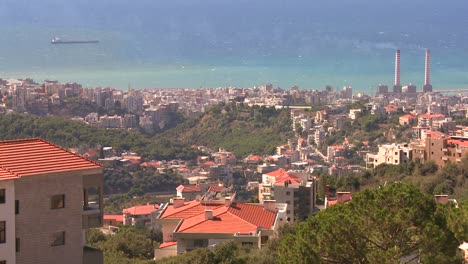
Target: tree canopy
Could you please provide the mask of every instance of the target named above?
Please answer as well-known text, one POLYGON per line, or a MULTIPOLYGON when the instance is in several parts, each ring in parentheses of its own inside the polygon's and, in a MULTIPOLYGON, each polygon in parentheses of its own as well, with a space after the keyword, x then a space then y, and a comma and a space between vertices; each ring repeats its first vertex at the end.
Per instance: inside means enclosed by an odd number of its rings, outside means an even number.
POLYGON ((305 263, 397 263, 419 258, 424 263, 455 263, 458 259, 457 248, 464 235, 457 235, 447 222, 447 214, 437 206, 433 198, 421 192, 414 186, 402 183, 394 183, 375 189, 366 190, 353 196, 353 200, 348 204, 337 204, 318 213, 299 225, 296 232, 288 235, 282 240, 280 248, 281 255, 280 262, 285 263, 303 263, 298 256, 309 261, 305 263))

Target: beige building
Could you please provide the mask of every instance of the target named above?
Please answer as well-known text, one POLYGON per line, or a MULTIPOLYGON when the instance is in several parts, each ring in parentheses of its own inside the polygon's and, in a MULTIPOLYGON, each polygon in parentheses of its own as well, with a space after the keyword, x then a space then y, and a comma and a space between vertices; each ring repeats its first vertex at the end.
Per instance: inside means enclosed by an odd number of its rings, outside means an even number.
POLYGON ((271 200, 274 200, 279 203, 283 203, 287 204, 286 214, 284 220, 291 222, 305 219, 316 211, 316 198, 315 200, 316 188, 315 179, 310 177, 307 173, 300 173, 290 172, 280 169, 275 171, 262 175, 262 182, 259 186, 259 191, 258 198, 260 203, 271 200))
POLYGON ((102 215, 103 211, 102 202, 103 178, 102 169, 100 165, 40 139, 27 139, 23 140, 0 141, 0 262, 23 264, 30 264, 71 263, 75 264, 103 262, 102 252, 85 247, 85 231, 89 228, 102 226, 102 215))
POLYGON ((381 164, 389 164, 398 165, 402 163, 406 163, 412 160, 412 148, 407 144, 398 144, 392 143, 394 144, 389 144, 379 145, 379 150, 377 154, 368 153, 366 159, 366 163, 368 167, 371 166, 375 167, 381 164))

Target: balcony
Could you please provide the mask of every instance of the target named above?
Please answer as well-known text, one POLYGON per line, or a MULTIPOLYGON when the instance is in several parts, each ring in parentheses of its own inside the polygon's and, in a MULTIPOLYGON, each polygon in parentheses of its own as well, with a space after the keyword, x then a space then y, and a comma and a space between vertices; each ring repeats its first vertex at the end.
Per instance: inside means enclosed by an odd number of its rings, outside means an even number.
POLYGON ((444 152, 448 152, 448 149, 447 148, 443 148, 442 151, 444 152))
POLYGON ((461 154, 462 153, 462 149, 458 148, 456 149, 456 153, 460 153, 461 154))
POLYGON ((83 201, 82 224, 82 228, 84 229, 100 227, 102 226, 103 206, 102 179, 102 175, 92 175, 86 176, 83 180, 83 201))

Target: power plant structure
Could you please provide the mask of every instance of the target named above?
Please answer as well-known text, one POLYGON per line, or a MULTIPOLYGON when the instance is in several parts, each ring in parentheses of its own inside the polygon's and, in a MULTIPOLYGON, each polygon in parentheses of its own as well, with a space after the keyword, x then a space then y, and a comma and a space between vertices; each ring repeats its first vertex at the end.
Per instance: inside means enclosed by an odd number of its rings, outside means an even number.
MULTIPOLYGON (((407 86, 403 87, 401 84, 401 75, 400 77, 401 72, 400 59, 401 54, 399 49, 397 49, 395 55, 395 70, 393 90, 394 95, 405 93, 403 94, 413 94, 417 93, 416 90, 416 86, 411 84, 407 86)), ((431 57, 430 50, 426 48, 425 55, 425 73, 424 78, 423 93, 432 92, 433 88, 431 83, 430 70, 430 63, 431 57)), ((379 84, 377 94, 386 94, 388 91, 386 85, 379 84)))
POLYGON ((393 89, 393 93, 396 94, 400 94, 402 93, 402 89, 400 77, 400 50, 398 49, 396 50, 395 59, 395 77, 393 89))
POLYGON ((430 80, 430 50, 428 49, 426 49, 425 56, 425 73, 423 91, 424 93, 428 92, 432 92, 432 86, 430 80))

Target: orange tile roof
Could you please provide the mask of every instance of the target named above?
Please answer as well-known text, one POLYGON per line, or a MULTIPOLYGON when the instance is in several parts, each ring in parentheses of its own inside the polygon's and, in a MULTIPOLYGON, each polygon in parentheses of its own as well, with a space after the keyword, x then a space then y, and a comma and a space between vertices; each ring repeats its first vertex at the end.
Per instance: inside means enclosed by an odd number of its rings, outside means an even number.
POLYGON ((136 215, 148 215, 155 211, 159 210, 160 209, 159 205, 155 204, 154 205, 150 204, 146 204, 148 205, 135 206, 128 208, 123 209, 123 213, 125 214, 136 215))
POLYGON ((237 203, 232 203, 229 208, 228 212, 237 216, 259 227, 270 229, 273 225, 277 214, 273 212, 266 209, 260 205, 251 204, 237 203))
POLYGON ((424 118, 444 118, 446 117, 442 114, 422 114, 417 117, 424 118))
POLYGON ((164 242, 166 243, 161 243, 159 247, 159 249, 166 248, 172 246, 177 245, 177 242, 164 242))
POLYGON ((208 204, 209 205, 203 205, 198 201, 189 201, 191 202, 186 202, 183 206, 176 208, 173 207, 173 205, 168 205, 166 209, 163 213, 160 218, 173 219, 183 219, 187 218, 192 217, 205 211, 206 210, 213 210, 220 207, 224 206, 224 204, 216 204, 212 205, 208 204))
POLYGON ((258 155, 252 155, 248 157, 248 160, 254 161, 258 161, 262 160, 262 157, 258 155))
POLYGON ((267 175, 273 177, 280 177, 285 176, 290 174, 285 170, 281 168, 279 169, 274 171, 266 174, 267 175))
POLYGON ((18 176, 11 172, 5 169, 0 168, 0 180, 5 180, 19 178, 18 176))
POLYGON ((199 185, 180 185, 175 189, 178 191, 183 193, 194 192, 200 192, 201 190, 199 185))
POLYGON ((298 184, 302 181, 300 179, 291 175, 285 170, 280 168, 278 170, 265 174, 271 177, 275 177, 275 183, 283 183, 288 181, 290 183, 294 184, 298 184))
POLYGON ((117 222, 122 222, 123 224, 123 215, 114 215, 106 214, 104 215, 103 216, 103 220, 113 220, 117 222))
POLYGON ((451 138, 447 140, 447 144, 454 144, 460 147, 462 147, 467 148, 468 146, 468 140, 461 139, 457 139, 451 138))
POLYGON ((6 178, 19 177, 48 173, 69 171, 87 169, 98 169, 102 167, 97 163, 86 159, 67 150, 41 139, 34 138, 32 139, 25 139, 0 141, 0 178, 6 178))
POLYGON ((399 117, 402 119, 415 119, 416 117, 412 115, 408 114, 404 115, 399 117))
POLYGON ((276 213, 267 210, 262 205, 234 203, 229 207, 223 206, 213 210, 213 219, 206 219, 204 211, 196 216, 184 220, 176 232, 189 233, 240 233, 244 234, 252 232, 256 233, 258 228, 269 229, 273 227, 276 217, 276 213))

